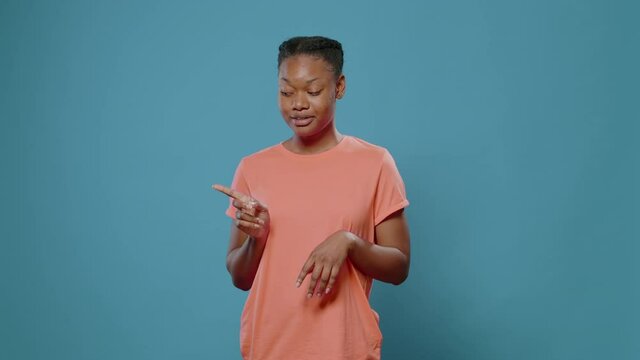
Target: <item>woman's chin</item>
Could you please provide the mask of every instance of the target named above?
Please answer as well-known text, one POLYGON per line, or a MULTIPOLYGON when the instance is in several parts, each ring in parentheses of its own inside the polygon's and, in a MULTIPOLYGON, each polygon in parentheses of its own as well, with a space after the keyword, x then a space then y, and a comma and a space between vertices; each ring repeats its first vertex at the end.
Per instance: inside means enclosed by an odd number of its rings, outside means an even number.
POLYGON ((313 127, 309 126, 305 127, 301 127, 291 126, 294 135, 299 138, 309 138, 314 136, 316 132, 315 132, 313 127))
POLYGON ((332 128, 330 123, 324 124, 325 126, 320 122, 315 121, 315 120, 304 126, 296 126, 294 122, 289 122, 288 125, 292 131, 294 136, 302 140, 312 140, 324 137, 326 134, 331 132, 332 128))

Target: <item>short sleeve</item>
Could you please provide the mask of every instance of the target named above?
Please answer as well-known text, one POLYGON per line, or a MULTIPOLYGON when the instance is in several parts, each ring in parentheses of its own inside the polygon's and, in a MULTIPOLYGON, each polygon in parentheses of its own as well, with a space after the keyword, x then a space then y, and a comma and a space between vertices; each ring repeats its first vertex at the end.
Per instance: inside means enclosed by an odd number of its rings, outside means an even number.
POLYGON ((374 221, 376 226, 390 215, 399 210, 408 206, 409 202, 407 198, 404 183, 397 168, 394 160, 389 152, 385 150, 382 159, 376 190, 374 204, 374 221))
MULTIPOLYGON (((231 188, 238 191, 248 195, 251 195, 250 189, 245 176, 245 164, 244 160, 241 160, 236 169, 232 183, 231 188)), ((226 211, 226 215, 234 219, 236 214, 236 208, 232 205, 233 199, 229 197, 229 205, 226 211)))

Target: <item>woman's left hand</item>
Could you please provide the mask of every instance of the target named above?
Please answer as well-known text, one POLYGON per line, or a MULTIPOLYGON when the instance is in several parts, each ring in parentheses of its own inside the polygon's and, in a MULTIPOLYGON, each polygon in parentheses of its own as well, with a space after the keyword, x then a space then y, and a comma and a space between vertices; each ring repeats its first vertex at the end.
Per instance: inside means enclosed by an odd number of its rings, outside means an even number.
POLYGON ((348 255, 353 242, 352 234, 346 231, 338 231, 330 236, 313 250, 301 270, 296 283, 296 287, 300 287, 306 276, 310 274, 310 281, 307 294, 307 297, 312 298, 315 288, 317 296, 329 293, 337 278, 340 270, 344 262, 348 255))

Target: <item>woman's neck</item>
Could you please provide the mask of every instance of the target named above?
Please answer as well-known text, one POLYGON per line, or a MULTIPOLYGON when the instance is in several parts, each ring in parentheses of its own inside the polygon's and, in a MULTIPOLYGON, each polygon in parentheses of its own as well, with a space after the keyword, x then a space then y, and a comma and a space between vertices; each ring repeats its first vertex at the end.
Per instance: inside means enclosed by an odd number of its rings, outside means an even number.
POLYGON ((345 135, 340 134, 334 126, 332 129, 323 134, 319 134, 319 136, 304 138, 294 136, 283 143, 283 144, 287 150, 300 154, 312 154, 326 151, 337 145, 345 135))

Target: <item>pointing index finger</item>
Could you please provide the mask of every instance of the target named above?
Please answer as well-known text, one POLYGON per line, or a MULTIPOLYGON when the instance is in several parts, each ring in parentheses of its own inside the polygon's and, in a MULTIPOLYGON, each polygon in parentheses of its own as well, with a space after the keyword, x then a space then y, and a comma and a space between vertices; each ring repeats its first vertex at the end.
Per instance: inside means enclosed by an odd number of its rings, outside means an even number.
POLYGON ((217 184, 214 184, 216 185, 213 185, 213 189, 218 191, 228 196, 233 198, 244 202, 247 200, 247 196, 233 189, 217 184))

